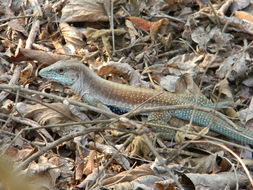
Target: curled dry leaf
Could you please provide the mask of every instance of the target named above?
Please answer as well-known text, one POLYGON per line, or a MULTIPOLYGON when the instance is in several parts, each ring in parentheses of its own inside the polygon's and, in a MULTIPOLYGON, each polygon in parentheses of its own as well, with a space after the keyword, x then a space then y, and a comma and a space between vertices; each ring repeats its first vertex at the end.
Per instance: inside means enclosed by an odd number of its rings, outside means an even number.
POLYGON ((118 149, 117 149, 112 146, 108 145, 105 145, 97 142, 95 143, 90 143, 90 147, 94 147, 95 148, 101 152, 107 155, 112 155, 116 154, 117 155, 113 158, 126 170, 128 170, 130 168, 130 164, 126 157, 123 155, 118 153, 118 149))
POLYGON ((24 160, 28 157, 33 153, 35 152, 36 148, 30 146, 26 144, 20 145, 21 144, 17 145, 22 148, 11 147, 7 149, 5 155, 9 157, 10 160, 15 161, 20 161, 24 160))
POLYGON ((207 28, 205 28, 201 26, 199 27, 198 27, 194 30, 192 32, 191 37, 193 41, 197 43, 200 47, 201 49, 205 49, 208 42, 209 42, 211 38, 209 34, 210 31, 206 31, 209 29, 207 28))
MULTIPOLYGON (((111 44, 111 40, 112 30, 107 29, 103 29, 99 30, 91 28, 87 28, 85 35, 87 39, 87 43, 91 44, 89 45, 94 45, 101 48, 97 48, 101 50, 101 49, 109 56, 111 56, 111 48, 112 50, 111 44)), ((126 44, 121 44, 123 40, 122 39, 123 35, 127 32, 123 29, 116 29, 114 30, 115 40, 115 46, 123 46, 126 44), (121 40, 116 40, 119 39, 121 40)))
MULTIPOLYGON (((122 80, 121 75, 125 75, 128 75, 125 77, 129 77, 129 84, 133 86, 138 86, 147 87, 149 86, 148 83, 143 80, 142 79, 140 73, 138 72, 134 69, 127 63, 125 63, 111 62, 113 61, 109 62, 106 65, 102 65, 97 72, 97 74, 106 78, 110 75, 111 76, 119 75, 121 76, 115 77, 118 78, 120 77, 121 83, 125 83, 122 80)), ((113 81, 115 81, 114 79, 113 81)), ((116 82, 118 82, 117 80, 116 82)))
POLYGON ((82 173, 86 175, 88 175, 92 173, 92 172, 95 168, 95 162, 94 162, 97 155, 97 152, 95 150, 91 150, 89 153, 88 157, 88 161, 85 168, 83 169, 82 173))
POLYGON ((196 56, 195 54, 191 53, 190 54, 180 55, 176 56, 171 59, 165 64, 155 64, 150 66, 149 69, 152 73, 157 74, 161 74, 165 75, 169 74, 171 75, 180 76, 183 74, 190 74, 192 77, 195 73, 196 74, 194 69, 198 66, 197 63, 204 57, 202 56, 196 56))
POLYGON ((146 142, 142 136, 136 136, 132 142, 131 142, 130 146, 131 151, 130 156, 133 157, 143 157, 145 159, 150 159, 148 155, 149 155, 150 151, 150 150, 146 142))
POLYGON ((168 25, 169 21, 168 19, 164 18, 154 22, 151 22, 142 18, 138 17, 128 17, 129 20, 137 27, 143 30, 143 31, 150 32, 151 38, 154 40, 157 35, 158 31, 162 29, 166 29, 164 27, 168 25))
POLYGON ((42 125, 49 124, 54 124, 61 123, 65 121, 66 121, 66 117, 60 113, 63 113, 69 117, 72 117, 72 115, 69 110, 67 106, 61 103, 51 103, 53 104, 49 104, 60 112, 57 112, 49 108, 39 104, 33 105, 27 107, 26 106, 24 110, 18 110, 25 115, 24 116, 24 117, 31 118, 36 121, 42 125))
POLYGON ((194 81, 192 76, 191 75, 186 73, 187 74, 182 75, 179 79, 179 80, 176 81, 176 93, 181 93, 188 92, 192 94, 201 95, 202 95, 199 87, 194 81))
MULTIPOLYGON (((176 142, 180 142, 181 143, 185 141, 191 139, 189 140, 193 140, 200 139, 201 137, 201 136, 185 132, 186 130, 187 131, 195 132, 201 135, 205 135, 209 132, 209 128, 207 127, 203 127, 205 128, 201 127, 192 125, 187 125, 189 124, 182 126, 181 129, 185 131, 184 132, 178 131, 176 132, 175 139, 176 142)), ((210 137, 210 134, 209 135, 210 137)))
POLYGON ((85 42, 83 40, 83 35, 77 28, 69 26, 67 23, 60 23, 60 29, 63 35, 66 42, 78 47, 81 47, 85 45, 85 42))
POLYGON ((245 186, 248 184, 248 180, 247 177, 239 173, 229 172, 222 172, 224 173, 214 174, 198 174, 192 173, 184 174, 183 177, 183 181, 187 183, 184 185, 195 185, 191 188, 196 189, 204 188, 211 189, 224 189, 228 188, 232 189, 236 188, 237 182, 238 181, 234 179, 238 179, 239 186, 245 186))
MULTIPOLYGON (((174 179, 170 178, 168 174, 166 172, 164 175, 164 173, 156 175, 154 171, 150 169, 150 165, 144 164, 142 166, 131 169, 132 170, 122 172, 114 176, 107 178, 106 179, 102 181, 102 185, 104 185, 107 187, 115 189, 126 189, 139 189, 137 188, 148 190, 157 189, 171 189, 169 188, 170 186, 173 190, 175 187, 174 179)), ((163 172, 169 170, 167 166, 163 172)))
POLYGON ((230 117, 233 118, 238 118, 238 115, 234 109, 229 107, 229 105, 234 105, 234 98, 231 89, 227 80, 228 79, 223 79, 215 86, 218 87, 216 93, 216 99, 215 97, 214 102, 228 102, 228 106, 225 110, 224 108, 224 113, 230 117))
POLYGON ((241 10, 247 7, 251 4, 250 0, 233 0, 232 3, 231 7, 230 5, 230 10, 233 12, 240 10, 241 10))
POLYGON ((106 14, 105 10, 103 6, 103 2, 101 2, 106 0, 70 0, 67 4, 62 10, 62 15, 61 20, 65 22, 91 22, 108 21, 108 18, 106 14))
POLYGON ((251 99, 249 107, 245 109, 239 111, 238 113, 240 117, 240 120, 244 122, 246 122, 246 126, 252 130, 253 128, 253 97, 251 97, 251 99))
POLYGON ((194 30, 193 31, 191 35, 193 41, 196 42, 199 46, 201 50, 202 50, 206 49, 211 42, 209 41, 214 40, 216 45, 219 44, 220 46, 221 47, 230 45, 230 41, 233 37, 231 34, 223 32, 220 28, 216 27, 211 28, 207 27, 199 26, 201 27, 198 27, 194 30))
POLYGON ((20 76, 20 82, 22 83, 26 83, 30 81, 31 80, 32 80, 31 78, 34 71, 34 67, 31 63, 27 63, 29 64, 21 71, 20 76))
POLYGON ((250 22, 253 23, 253 15, 243 11, 237 11, 236 10, 235 15, 237 18, 245 20, 250 22))
POLYGON ((131 21, 127 20, 125 20, 125 24, 128 29, 128 33, 130 37, 131 44, 133 44, 135 42, 138 35, 138 33, 134 26, 134 25, 131 21))
POLYGON ((152 40, 156 40, 157 39, 157 35, 159 31, 163 34, 168 33, 167 28, 166 28, 169 22, 169 20, 165 18, 152 23, 150 30, 150 35, 152 40))
POLYGON ((228 79, 224 79, 220 81, 216 86, 218 91, 216 92, 218 93, 216 93, 219 98, 219 99, 215 101, 221 101, 225 100, 229 101, 233 101, 233 95, 231 89, 227 80, 228 79))
POLYGON ((253 87, 253 76, 249 76, 249 78, 248 78, 242 82, 245 86, 249 87, 253 87))
POLYGON ((230 162, 224 157, 223 158, 224 152, 216 152, 218 153, 210 154, 210 155, 198 158, 192 158, 188 164, 190 164, 190 166, 191 170, 197 173, 213 173, 226 172, 230 170, 232 166, 230 162))
POLYGON ((19 23, 17 19, 15 19, 10 21, 9 20, 8 24, 10 28, 14 31, 16 31, 20 32, 26 36, 28 36, 28 34, 24 27, 19 23))
POLYGON ((240 79, 245 79, 243 78, 247 77, 247 72, 251 70, 253 67, 250 63, 251 60, 249 54, 246 52, 245 51, 241 52, 232 54, 224 60, 223 64, 221 64, 219 68, 216 72, 217 76, 222 79, 226 77, 227 78, 232 81, 240 79))
POLYGON ((105 167, 101 166, 100 167, 93 170, 91 174, 86 177, 79 185, 76 186, 79 188, 89 187, 87 186, 89 185, 95 181, 97 180, 98 176, 99 173, 100 175, 100 171, 104 170, 104 168, 105 167))
POLYGON ((148 32, 148 30, 149 32, 153 23, 149 21, 139 17, 128 17, 129 20, 137 27, 143 30, 144 31, 148 32))
MULTIPOLYGON (((235 17, 231 17, 221 16, 219 14, 219 19, 221 23, 221 24, 226 25, 224 24, 229 23, 228 26, 231 26, 232 30, 234 28, 235 31, 242 30, 242 31, 251 35, 253 35, 253 23, 249 22, 246 22, 240 19, 235 17)), ((211 19, 216 19, 216 15, 212 15, 207 16, 211 19)))
POLYGON ((251 98, 251 101, 248 109, 247 110, 246 125, 252 129, 253 127, 253 98, 251 98))
POLYGON ((14 102, 8 99, 4 101, 3 101, 2 105, 0 109, 0 112, 3 113, 8 113, 9 114, 12 110, 14 106, 14 102))
MULTIPOLYGON (((77 180, 81 180, 83 176, 84 172, 83 174, 84 164, 83 159, 81 159, 78 155, 75 159, 75 176, 74 174, 76 182, 77 180)), ((90 171, 86 172, 89 174, 88 172, 90 171)), ((86 173, 85 175, 87 175, 86 173)))
POLYGON ((162 77, 160 81, 160 85, 165 89, 170 92, 175 92, 176 90, 176 84, 178 79, 179 81, 179 77, 177 76, 168 75, 163 77, 162 77))
POLYGON ((21 48, 20 51, 21 54, 19 55, 15 58, 13 58, 13 61, 19 61, 17 60, 22 59, 21 57, 28 59, 36 60, 42 64, 50 65, 51 64, 56 62, 57 61, 64 59, 68 59, 71 57, 64 55, 60 55, 49 52, 46 52, 38 50, 25 49, 21 48))
MULTIPOLYGON (((28 32, 25 29, 22 22, 18 19, 12 19, 14 20, 10 20, 8 23, 9 28, 10 27, 12 31, 17 31, 22 33, 23 35, 28 36, 28 32)), ((11 10, 9 6, 7 6, 6 5, 5 10, 6 17, 14 17, 15 15, 12 10, 11 10)))
POLYGON ((40 162, 41 162, 42 159, 44 163, 36 163, 34 162, 30 164, 28 169, 27 173, 30 174, 32 180, 30 181, 33 183, 38 187, 41 189, 47 189, 49 190, 55 188, 56 184, 56 180, 60 175, 60 169, 55 165, 49 162, 48 161, 45 157, 41 156, 40 158, 40 162), (52 169, 53 168, 55 169, 52 169))
POLYGON ((109 186, 120 180, 121 183, 128 182, 132 181, 142 176, 153 175, 154 175, 154 172, 151 170, 149 165, 148 164, 144 164, 139 167, 133 168, 135 169, 130 169, 129 171, 125 171, 111 177, 109 177, 103 180, 101 183, 103 185, 109 186))

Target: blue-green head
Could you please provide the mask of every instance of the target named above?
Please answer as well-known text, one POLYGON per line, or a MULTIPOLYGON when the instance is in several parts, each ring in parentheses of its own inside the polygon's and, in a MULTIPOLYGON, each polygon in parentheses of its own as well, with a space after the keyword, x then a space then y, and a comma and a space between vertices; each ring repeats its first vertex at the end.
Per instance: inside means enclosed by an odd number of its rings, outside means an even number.
POLYGON ((81 67, 85 67, 82 63, 76 60, 62 60, 40 70, 39 75, 44 78, 60 83, 64 85, 71 86, 78 80, 79 80, 80 71, 81 67))

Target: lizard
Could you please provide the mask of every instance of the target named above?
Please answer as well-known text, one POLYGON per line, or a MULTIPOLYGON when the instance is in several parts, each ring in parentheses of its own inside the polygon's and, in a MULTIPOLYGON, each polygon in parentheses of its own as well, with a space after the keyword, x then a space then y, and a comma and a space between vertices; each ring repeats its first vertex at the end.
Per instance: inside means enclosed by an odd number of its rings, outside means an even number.
MULTIPOLYGON (((223 107, 222 103, 217 105, 213 103, 203 95, 194 95, 188 92, 178 94, 166 91, 162 93, 158 90, 147 88, 126 85, 117 83, 101 78, 81 62, 77 60, 61 60, 40 70, 39 75, 44 78, 60 83, 70 88, 80 95, 87 102, 92 105, 96 105, 97 101, 109 107, 113 111, 124 113, 141 105, 142 108, 152 108, 160 106, 179 105, 189 105, 189 107, 162 112, 150 113, 148 117, 152 121, 157 121, 162 120, 162 122, 168 121, 171 116, 187 121, 191 121, 200 126, 207 127, 211 130, 218 133, 242 143, 246 144, 253 145, 253 132, 242 127, 234 125, 232 121, 223 118, 202 109, 194 109, 192 105, 214 109, 223 107)), ((157 129, 152 129, 152 130, 166 133, 170 130, 165 130, 161 128, 157 127, 157 129)))

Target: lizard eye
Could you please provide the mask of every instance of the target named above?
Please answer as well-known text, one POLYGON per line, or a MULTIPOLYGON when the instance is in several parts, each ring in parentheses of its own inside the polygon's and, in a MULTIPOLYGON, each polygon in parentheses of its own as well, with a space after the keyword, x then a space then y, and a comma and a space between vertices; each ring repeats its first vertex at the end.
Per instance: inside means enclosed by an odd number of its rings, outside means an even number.
POLYGON ((64 71, 61 67, 58 71, 61 73, 65 72, 64 71))

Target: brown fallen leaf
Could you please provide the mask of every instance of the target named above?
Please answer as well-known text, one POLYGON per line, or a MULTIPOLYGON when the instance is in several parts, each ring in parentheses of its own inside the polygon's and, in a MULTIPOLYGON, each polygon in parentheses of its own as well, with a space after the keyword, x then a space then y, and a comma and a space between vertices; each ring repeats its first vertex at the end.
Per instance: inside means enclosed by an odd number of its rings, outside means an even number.
POLYGON ((62 10, 62 15, 61 20, 65 22, 91 22, 108 21, 108 17, 103 6, 103 1, 105 0, 99 1, 101 0, 70 0, 62 10))
POLYGON ((142 176, 153 175, 154 175, 153 171, 150 168, 148 164, 144 164, 139 167, 137 167, 128 171, 125 171, 111 177, 109 177, 105 179, 100 183, 103 185, 111 186, 109 185, 112 184, 116 182, 124 183, 125 182, 129 182, 138 178, 142 176))
POLYGON ((236 11, 234 14, 237 18, 245 20, 253 23, 253 15, 243 11, 236 11))
POLYGON ((193 185, 193 187, 191 188, 198 189, 206 187, 204 188, 206 189, 224 189, 228 188, 232 189, 236 188, 236 186, 238 183, 240 187, 245 186, 249 183, 247 177, 239 173, 239 172, 235 174, 234 172, 222 172, 224 173, 212 174, 200 174, 192 173, 184 174, 183 176, 183 180, 185 185, 193 185))
POLYGON ((224 152, 220 151, 221 152, 218 152, 211 154, 210 155, 197 158, 190 159, 186 166, 196 173, 215 173, 226 172, 230 170, 232 166, 230 161, 225 157, 224 156, 224 152))
POLYGON ((32 77, 34 71, 35 71, 34 67, 35 66, 30 63, 28 63, 26 67, 21 71, 20 76, 20 82, 24 84, 24 83, 28 83, 29 81, 34 80, 30 77, 32 77))
POLYGON ((145 19, 138 17, 129 17, 126 19, 128 19, 137 27, 143 30, 144 31, 148 32, 149 31, 150 31, 153 24, 153 22, 151 22, 145 19))
MULTIPOLYGON (((175 137, 175 141, 178 142, 182 143, 183 142, 190 139, 191 140, 196 140, 202 138, 202 137, 197 135, 185 132, 179 131, 177 131, 175 137)), ((187 131, 196 132, 202 135, 206 135, 209 131, 209 128, 207 127, 203 127, 205 128, 201 127, 192 125, 187 125, 189 124, 182 126, 181 129, 187 131)))
POLYGON ((12 57, 12 61, 30 60, 36 60, 42 64, 49 65, 56 62, 57 61, 64 59, 69 59, 70 57, 65 55, 61 55, 42 51, 38 50, 27 49, 21 48, 20 50, 20 54, 15 57, 12 57))
POLYGON ((150 160, 149 154, 151 150, 149 148, 147 144, 142 136, 136 136, 132 142, 131 141, 130 148, 131 146, 130 150, 131 150, 130 156, 133 157, 142 157, 142 158, 150 160))
POLYGON ((70 119, 71 117, 74 119, 73 115, 72 115, 67 106, 61 103, 51 103, 53 104, 49 104, 60 112, 57 112, 43 105, 38 104, 32 105, 25 107, 19 107, 23 110, 19 110, 23 115, 24 117, 31 118, 36 121, 42 125, 49 124, 54 124, 61 123, 67 120, 68 120, 65 116, 60 113, 63 113, 69 117, 70 119))
POLYGON ((87 175, 91 174, 94 169, 95 169, 95 165, 94 161, 97 154, 98 153, 94 150, 91 150, 89 153, 88 157, 88 161, 85 168, 83 170, 83 174, 87 175))
POLYGON ((83 40, 84 36, 83 35, 77 28, 70 26, 66 23, 61 22, 59 26, 60 26, 60 31, 61 29, 62 35, 63 35, 66 42, 78 47, 82 47, 86 44, 85 43, 83 40))

